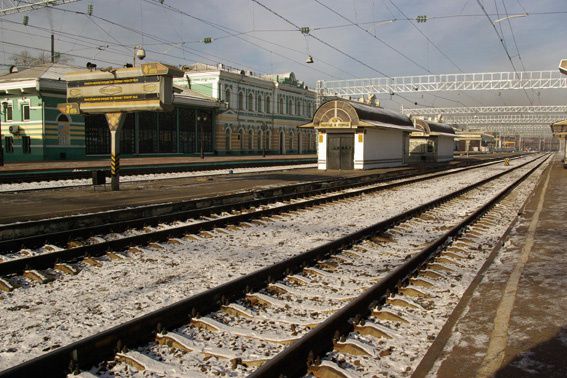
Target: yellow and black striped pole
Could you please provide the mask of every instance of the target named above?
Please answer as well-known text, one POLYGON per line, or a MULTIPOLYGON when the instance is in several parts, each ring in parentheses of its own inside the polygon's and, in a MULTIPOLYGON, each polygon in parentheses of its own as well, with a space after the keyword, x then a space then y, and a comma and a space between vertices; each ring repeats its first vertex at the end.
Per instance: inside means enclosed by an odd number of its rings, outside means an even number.
POLYGON ((111 187, 112 191, 120 191, 119 186, 120 156, 119 131, 125 119, 125 112, 117 112, 115 113, 107 113, 105 114, 109 127, 111 135, 111 187))

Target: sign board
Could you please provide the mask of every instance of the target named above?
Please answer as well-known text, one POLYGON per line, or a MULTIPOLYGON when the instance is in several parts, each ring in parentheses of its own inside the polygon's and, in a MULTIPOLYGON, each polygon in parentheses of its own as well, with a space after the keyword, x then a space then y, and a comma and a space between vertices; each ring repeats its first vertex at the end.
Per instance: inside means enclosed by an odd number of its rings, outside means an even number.
POLYGON ((61 103, 57 105, 57 108, 61 113, 69 115, 76 115, 80 114, 79 104, 77 103, 61 103))
MULTIPOLYGON (((67 104, 77 104, 81 113, 99 113, 145 111, 161 111, 168 110, 173 104, 173 89, 172 78, 184 76, 183 72, 177 68, 159 63, 147 63, 138 67, 98 70, 86 70, 68 73, 65 77, 67 84, 67 104)), ((76 106, 69 107, 65 106, 65 110, 76 111, 76 106)))
POLYGON ((563 137, 567 137, 567 123, 566 121, 562 121, 551 125, 551 128, 554 136, 563 137))
POLYGON ((560 61, 559 68, 560 72, 567 75, 567 59, 564 59, 560 61))
POLYGON ((337 117, 333 117, 328 120, 330 121, 320 122, 319 127, 324 128, 349 128, 353 127, 351 121, 343 121, 339 118, 337 117))

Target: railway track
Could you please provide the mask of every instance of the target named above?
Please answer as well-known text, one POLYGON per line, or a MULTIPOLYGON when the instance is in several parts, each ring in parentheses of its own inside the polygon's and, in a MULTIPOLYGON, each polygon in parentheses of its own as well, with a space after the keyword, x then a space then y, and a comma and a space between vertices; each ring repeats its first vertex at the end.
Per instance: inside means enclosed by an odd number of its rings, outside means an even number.
MULTIPOLYGON (((147 225, 152 226, 169 219, 180 219, 223 210, 228 211, 254 206, 260 200, 265 203, 288 200, 297 197, 320 194, 332 191, 343 190, 358 186, 411 177, 420 174, 443 171, 447 167, 438 167, 433 169, 412 169, 400 172, 390 172, 383 174, 373 174, 357 177, 318 181, 260 190, 191 200, 179 201, 172 203, 146 205, 133 208, 120 209, 97 213, 73 215, 62 218, 57 218, 31 221, 0 225, 0 251, 10 251, 16 248, 32 248, 42 240, 70 240, 75 237, 84 237, 90 234, 105 232, 118 232, 129 227, 143 227, 147 225)), ((464 162, 462 168, 470 166, 498 163, 502 159, 494 159, 486 163, 474 164, 468 161, 464 162)))
MULTIPOLYGON (((213 374, 231 370, 235 375, 249 374, 259 365, 263 365, 254 374, 258 376, 276 376, 285 371, 290 377, 305 373, 307 360, 315 361, 333 344, 333 340, 355 326, 375 335, 394 335, 395 331, 379 325, 361 324, 360 318, 366 316, 370 304, 375 305, 385 300, 389 292, 420 293, 416 287, 403 285, 415 271, 465 228, 488 210, 543 163, 543 159, 528 167, 521 165, 354 233, 269 267, 260 270, 60 349, 3 372, 0 376, 33 376, 50 370, 54 376, 63 375, 70 365, 72 370, 85 369, 97 364, 99 372, 124 375, 143 370, 159 374, 197 376, 202 373, 213 374), (479 207, 479 202, 486 192, 494 193, 492 199, 479 207), (358 298, 361 288, 370 288, 358 298), (137 350, 125 351, 125 347, 133 348, 142 345, 137 350), (511 186, 508 175, 516 176, 511 186), (454 220, 456 214, 465 220, 454 220), (108 358, 112 361, 98 364, 108 358)), ((361 353, 372 352, 359 340, 339 339, 334 345, 344 353, 361 353)), ((333 369, 330 362, 321 364, 333 369)), ((387 317, 387 311, 379 310, 387 317)))
POLYGON ((307 193, 285 194, 236 204, 222 205, 173 213, 169 214, 88 227, 76 230, 70 230, 9 240, 0 241, 0 250, 4 252, 0 257, 0 289, 10 291, 20 285, 16 282, 11 283, 10 277, 23 274, 26 278, 44 283, 51 281, 55 275, 41 270, 54 268, 64 273, 77 274, 78 268, 71 264, 82 259, 92 265, 100 265, 94 258, 110 253, 112 259, 123 257, 115 252, 163 241, 171 241, 187 235, 199 235, 208 237, 207 231, 230 225, 234 225, 276 215, 390 189, 426 180, 433 180, 479 167, 462 168, 394 181, 389 183, 368 184, 357 187, 347 186, 336 188, 332 191, 316 189, 307 193), (9 250, 16 252, 8 255, 9 250), (105 232, 110 234, 98 236, 105 232))

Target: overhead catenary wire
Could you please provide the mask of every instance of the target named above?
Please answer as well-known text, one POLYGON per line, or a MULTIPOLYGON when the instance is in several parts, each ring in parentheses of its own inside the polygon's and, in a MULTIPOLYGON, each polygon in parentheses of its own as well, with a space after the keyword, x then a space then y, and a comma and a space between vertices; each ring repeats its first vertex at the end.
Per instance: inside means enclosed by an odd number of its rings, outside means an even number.
MULTIPOLYGON (((475 0, 485 15, 488 19, 491 25, 498 37, 500 42, 504 49, 505 53, 509 60, 518 80, 520 76, 504 41, 504 36, 499 33, 497 29, 481 1, 479 0, 475 0)), ((524 93, 529 101, 530 105, 533 105, 533 101, 529 96, 525 88, 522 88, 524 93)))
POLYGON ((247 43, 257 47, 261 49, 305 67, 312 70, 325 74, 327 76, 334 78, 339 78, 334 75, 298 61, 287 56, 266 48, 254 42, 245 39, 241 37, 242 32, 235 32, 229 28, 190 14, 178 8, 174 7, 169 4, 163 3, 158 0, 143 0, 156 6, 161 6, 165 7, 171 11, 175 13, 179 13, 213 27, 224 32, 233 36, 247 43))

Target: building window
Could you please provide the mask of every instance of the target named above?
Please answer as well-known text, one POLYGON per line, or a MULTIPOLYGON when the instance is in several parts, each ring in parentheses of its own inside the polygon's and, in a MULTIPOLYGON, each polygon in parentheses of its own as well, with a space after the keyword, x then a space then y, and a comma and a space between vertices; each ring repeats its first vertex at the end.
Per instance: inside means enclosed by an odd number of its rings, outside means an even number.
POLYGON ((22 120, 25 121, 30 120, 30 105, 28 104, 23 104, 22 107, 22 120))
POLYGON ((264 138, 265 134, 263 130, 261 130, 258 135, 257 144, 257 149, 258 151, 263 149, 264 143, 264 138))
POLYGON ((313 103, 309 102, 308 109, 308 114, 306 114, 310 117, 312 117, 312 104, 313 103))
POLYGON ((257 100, 256 108, 258 112, 262 112, 262 100, 261 95, 258 95, 257 100))
POLYGON ((247 109, 249 111, 253 111, 253 96, 251 92, 248 96, 247 109))
POLYGON ((268 97, 266 97, 265 108, 265 112, 267 113, 271 113, 271 99, 268 95, 268 97))
POLYGON ((229 89, 228 88, 225 92, 225 101, 227 105, 227 108, 230 108, 230 94, 231 94, 229 89))
POLYGON ((13 109, 12 104, 5 102, 1 105, 3 105, 4 119, 6 121, 12 121, 13 119, 13 109))
POLYGON ((240 110, 244 110, 244 97, 243 92, 239 92, 238 97, 238 109, 240 110))
POLYGON ((296 115, 301 115, 301 102, 298 100, 296 103, 296 107, 295 111, 296 115))
POLYGON ((5 148, 7 153, 12 153, 14 152, 13 143, 13 137, 11 137, 7 136, 6 138, 5 136, 5 148))
POLYGON ((284 110, 283 107, 284 109, 283 103, 284 105, 283 98, 281 97, 279 98, 278 107, 278 113, 280 114, 284 114, 284 110))
POLYGON ((293 115, 292 111, 292 107, 293 103, 291 99, 289 99, 287 105, 287 114, 291 115, 292 113, 293 115))
POLYGON ((240 129, 238 133, 239 147, 241 152, 244 148, 244 133, 242 129, 240 129))
POLYGON ((70 145, 71 143, 70 130, 70 122, 69 117, 63 114, 62 114, 57 118, 58 128, 58 144, 61 145, 70 145))
POLYGON ((248 146, 248 150, 251 151, 253 150, 253 143, 254 135, 252 130, 249 130, 249 135, 248 146))
POLYGON ((225 149, 226 151, 230 151, 231 149, 231 132, 230 128, 227 128, 225 131, 225 149))
POLYGON ((30 154, 31 152, 31 137, 29 136, 22 136, 22 150, 24 154, 30 154))

